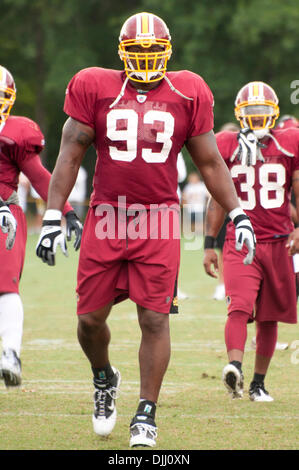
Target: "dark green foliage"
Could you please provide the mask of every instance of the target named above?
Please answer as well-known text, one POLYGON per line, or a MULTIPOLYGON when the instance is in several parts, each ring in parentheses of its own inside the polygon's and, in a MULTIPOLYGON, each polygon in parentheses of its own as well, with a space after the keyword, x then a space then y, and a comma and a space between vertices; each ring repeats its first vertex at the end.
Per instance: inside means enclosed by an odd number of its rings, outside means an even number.
MULTIPOLYGON (((299 62, 297 47, 298 43, 299 0, 234 0, 202 1, 172 0, 147 0, 139 1, 127 0, 108 2, 101 0, 53 0, 46 2, 39 0, 2 0, 0 24, 2 34, 1 47, 1 64, 7 67, 14 75, 18 90, 17 100, 13 110, 13 114, 24 114, 38 121, 46 137, 47 145, 43 157, 50 171, 54 166, 58 151, 62 125, 66 117, 62 109, 66 85, 73 74, 81 68, 97 65, 110 68, 122 68, 117 52, 119 32, 122 24, 127 17, 139 11, 150 11, 162 17, 170 27, 174 52, 168 67, 173 70, 188 69, 200 74, 208 83, 215 95, 215 131, 225 122, 234 120, 234 99, 241 86, 252 80, 263 80, 273 86, 279 96, 282 114, 299 114, 298 107, 290 102, 291 83, 298 78, 299 62)), ((84 160, 90 170, 95 161, 91 158, 84 160)))

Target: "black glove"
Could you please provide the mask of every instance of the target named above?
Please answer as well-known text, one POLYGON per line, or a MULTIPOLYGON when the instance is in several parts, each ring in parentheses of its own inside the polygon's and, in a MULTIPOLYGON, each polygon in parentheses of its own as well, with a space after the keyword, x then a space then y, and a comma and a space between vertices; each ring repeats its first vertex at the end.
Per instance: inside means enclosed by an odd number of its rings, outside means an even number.
POLYGON ((67 232, 67 241, 71 241, 72 233, 74 230, 75 234, 75 240, 74 245, 73 245, 76 251, 80 248, 81 240, 82 238, 83 226, 81 222, 74 211, 70 211, 65 215, 67 226, 66 228, 67 232))

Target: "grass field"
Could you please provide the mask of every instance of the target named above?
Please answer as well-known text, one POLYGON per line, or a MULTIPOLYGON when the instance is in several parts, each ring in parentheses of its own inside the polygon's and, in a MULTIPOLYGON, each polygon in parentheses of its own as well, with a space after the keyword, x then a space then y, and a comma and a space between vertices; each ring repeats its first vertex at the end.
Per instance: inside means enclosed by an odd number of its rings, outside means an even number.
MULTIPOLYGON (((29 237, 21 290, 25 313, 22 359, 23 365, 23 382, 20 390, 7 390, 0 382, 0 450, 100 450, 128 450, 129 424, 137 406, 139 390, 138 351, 140 336, 134 304, 129 300, 115 307, 109 320, 112 333, 111 350, 111 362, 120 369, 122 376, 121 394, 117 402, 118 420, 113 432, 108 438, 100 438, 93 433, 91 422, 93 404, 92 395, 93 391, 89 364, 79 346, 76 335, 75 292, 76 271, 78 256, 70 245, 68 260, 59 252, 57 256, 57 264, 54 268, 43 264, 34 254, 37 235, 29 237)), ((222 367, 227 363, 223 335, 226 312, 225 302, 211 299, 217 282, 204 274, 202 264, 202 251, 185 251, 182 241, 181 289, 191 296, 180 303, 180 314, 171 317, 172 344, 172 357, 161 392, 157 414, 158 435, 157 450, 276 449, 299 449, 299 364, 294 363, 295 350, 276 351, 265 385, 276 401, 269 403, 253 403, 248 399, 247 392, 253 371, 254 353, 250 348, 250 342, 254 334, 254 325, 249 325, 246 355, 243 368, 245 377, 245 398, 233 402, 227 394, 221 380, 222 367)), ((279 341, 291 343, 299 338, 298 326, 280 324, 279 341)))

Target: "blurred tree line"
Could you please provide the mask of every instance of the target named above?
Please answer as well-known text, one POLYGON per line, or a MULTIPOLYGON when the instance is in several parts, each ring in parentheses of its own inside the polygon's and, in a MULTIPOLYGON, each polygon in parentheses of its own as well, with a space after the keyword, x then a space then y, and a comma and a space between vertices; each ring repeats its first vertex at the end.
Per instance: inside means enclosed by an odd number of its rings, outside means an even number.
MULTIPOLYGON (((173 55, 168 68, 172 70, 189 69, 199 74, 207 81, 215 96, 215 132, 225 122, 234 120, 234 101, 237 91, 246 83, 252 80, 261 80, 270 84, 276 91, 280 100, 281 113, 299 115, 298 105, 291 103, 291 83, 299 77, 298 35, 299 13, 299 0, 220 0, 216 2, 189 0, 113 0, 109 3, 105 0, 1 0, 1 63, 11 71, 15 79, 17 88, 17 100, 12 114, 26 115, 38 122, 46 138, 46 148, 43 154, 44 163, 52 172, 58 152, 62 127, 66 117, 63 111, 64 95, 67 83, 76 72, 84 67, 97 66, 121 69, 122 65, 117 53, 119 31, 126 18, 136 12, 148 11, 163 17, 172 35, 173 55)), ((95 157, 94 151, 90 150, 83 163, 89 172, 91 182, 95 157)), ((192 169, 192 162, 186 157, 188 169, 192 169)))

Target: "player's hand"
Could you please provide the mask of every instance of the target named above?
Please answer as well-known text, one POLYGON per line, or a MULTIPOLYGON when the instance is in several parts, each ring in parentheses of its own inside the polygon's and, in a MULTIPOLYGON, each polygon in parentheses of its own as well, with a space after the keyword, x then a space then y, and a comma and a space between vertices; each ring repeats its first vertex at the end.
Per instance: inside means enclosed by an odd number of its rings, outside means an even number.
POLYGON ((296 254, 299 253, 299 228, 295 228, 290 234, 287 241, 286 246, 286 247, 288 250, 288 254, 291 256, 296 254))
POLYGON ((75 234, 75 240, 74 245, 73 245, 76 251, 80 248, 81 241, 83 229, 83 226, 81 222, 74 211, 70 211, 65 215, 67 227, 67 241, 71 241, 72 233, 73 231, 75 234))
POLYGON ((61 212, 57 210, 50 210, 52 209, 46 211, 43 220, 43 224, 41 232, 36 248, 36 252, 37 256, 41 258, 43 262, 47 263, 50 267, 55 265, 55 256, 58 244, 59 245, 64 255, 68 256, 66 241, 61 229, 61 212))
POLYGON ((239 132, 237 137, 239 145, 237 152, 234 156, 234 158, 236 157, 238 161, 240 161, 241 165, 245 165, 250 166, 256 164, 257 158, 262 158, 259 148, 264 146, 258 139, 254 133, 250 128, 244 128, 239 132))
POLYGON ((235 225, 235 236, 236 244, 235 246, 237 251, 241 251, 241 250, 245 244, 248 249, 248 253, 243 262, 246 265, 251 264, 255 255, 256 245, 256 239, 254 231, 249 218, 245 213, 241 213, 234 218, 233 221, 235 225))
POLYGON ((0 225, 1 229, 4 234, 7 234, 6 243, 6 249, 10 251, 13 247, 15 241, 17 225, 17 222, 15 218, 11 212, 8 206, 3 203, 3 201, 0 201, 0 225))
POLYGON ((203 263, 205 271, 208 275, 214 278, 218 278, 217 274, 219 270, 218 259, 217 252, 213 249, 206 249, 205 248, 204 253, 203 263))

